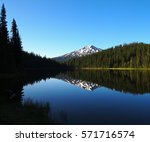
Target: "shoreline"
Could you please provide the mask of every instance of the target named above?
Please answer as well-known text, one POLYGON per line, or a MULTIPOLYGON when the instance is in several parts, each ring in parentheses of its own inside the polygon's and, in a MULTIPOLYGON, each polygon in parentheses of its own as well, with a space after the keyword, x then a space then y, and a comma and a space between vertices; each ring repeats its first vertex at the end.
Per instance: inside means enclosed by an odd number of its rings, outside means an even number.
POLYGON ((135 70, 140 71, 150 71, 150 68, 80 68, 83 70, 114 70, 127 71, 137 71, 135 70))
MULTIPOLYGON (((116 70, 121 71, 150 71, 150 68, 77 68, 80 70, 115 70, 118 71, 116 70)), ((22 77, 24 76, 29 73, 22 72, 18 72, 16 73, 0 73, 0 78, 7 78, 22 77)))

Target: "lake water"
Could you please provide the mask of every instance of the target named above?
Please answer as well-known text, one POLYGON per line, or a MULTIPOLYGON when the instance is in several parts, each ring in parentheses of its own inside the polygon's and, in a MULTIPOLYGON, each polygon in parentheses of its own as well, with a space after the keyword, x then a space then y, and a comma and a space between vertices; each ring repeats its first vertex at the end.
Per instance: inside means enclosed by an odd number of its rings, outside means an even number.
POLYGON ((27 83, 23 87, 22 103, 29 99, 35 102, 41 103, 43 104, 47 103, 50 105, 52 118, 59 122, 65 124, 150 124, 150 72, 142 71, 78 71, 72 72, 58 74, 53 77, 49 78, 42 79, 37 82, 27 83))
MULTIPOLYGON (((106 124, 104 125, 111 124, 150 124, 150 72, 146 71, 74 71, 76 72, 59 73, 51 75, 45 76, 34 76, 22 79, 23 78, 17 79, 0 79, 0 101, 1 105, 0 116, 0 122, 3 124, 18 124, 19 120, 20 122, 19 124, 24 124, 25 120, 29 122, 26 124, 33 124, 28 119, 22 120, 22 117, 16 118, 16 112, 13 112, 16 108, 22 108, 22 105, 29 100, 36 104, 48 104, 50 108, 48 114, 56 123, 61 124, 106 124), (13 104, 8 108, 7 107, 11 104, 13 99, 13 104), (16 92, 13 95, 9 92, 16 92), (8 119, 6 122, 4 116, 8 119), (10 120, 8 117, 12 117, 10 120), (12 107, 14 107, 12 112, 12 107)), ((39 121, 35 124, 42 124, 43 119, 38 120, 40 115, 35 118, 39 121)), ((29 106, 27 110, 30 110, 29 106)), ((22 113, 22 110, 18 110, 22 113)))

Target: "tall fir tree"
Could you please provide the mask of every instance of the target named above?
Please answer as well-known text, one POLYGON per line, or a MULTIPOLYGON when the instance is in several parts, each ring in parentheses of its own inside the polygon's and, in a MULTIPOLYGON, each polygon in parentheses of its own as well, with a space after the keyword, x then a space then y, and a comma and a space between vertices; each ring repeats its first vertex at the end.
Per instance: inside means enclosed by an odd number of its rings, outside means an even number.
POLYGON ((4 4, 2 6, 0 17, 0 72, 13 72, 15 70, 15 66, 14 62, 13 55, 10 45, 9 36, 7 27, 6 14, 6 10, 4 4))
POLYGON ((17 69, 20 70, 21 68, 21 64, 22 58, 21 60, 22 54, 22 44, 21 39, 19 33, 19 32, 15 19, 13 19, 12 23, 11 34, 12 32, 11 40, 11 44, 14 54, 15 61, 17 69))

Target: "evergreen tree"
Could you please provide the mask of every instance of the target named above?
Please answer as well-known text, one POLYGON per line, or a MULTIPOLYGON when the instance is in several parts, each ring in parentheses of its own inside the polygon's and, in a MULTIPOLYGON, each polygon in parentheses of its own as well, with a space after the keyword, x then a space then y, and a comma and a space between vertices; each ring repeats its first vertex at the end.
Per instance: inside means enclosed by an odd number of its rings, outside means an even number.
POLYGON ((4 5, 3 3, 0 15, 0 65, 1 69, 0 67, 0 72, 7 72, 14 71, 14 70, 15 66, 14 68, 13 56, 10 46, 9 37, 7 27, 6 14, 6 10, 4 5))
POLYGON ((15 19, 13 19, 11 33, 12 31, 11 44, 14 54, 15 61, 17 69, 20 69, 21 67, 21 62, 22 58, 21 60, 22 54, 22 44, 21 39, 19 33, 19 32, 15 19))
POLYGON ((6 47, 8 45, 9 41, 9 39, 7 27, 6 14, 6 10, 4 4, 2 6, 0 20, 0 33, 1 47, 6 47))

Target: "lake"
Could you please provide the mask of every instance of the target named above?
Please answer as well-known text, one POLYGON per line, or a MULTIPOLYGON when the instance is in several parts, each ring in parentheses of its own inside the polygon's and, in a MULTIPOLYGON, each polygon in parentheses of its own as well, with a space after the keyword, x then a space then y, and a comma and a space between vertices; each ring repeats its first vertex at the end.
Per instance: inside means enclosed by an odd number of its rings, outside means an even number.
MULTIPOLYGON (((1 83, 2 87, 0 89, 3 90, 9 94, 8 91, 13 90, 17 88, 14 92, 19 92, 13 103, 14 105, 19 103, 19 107, 29 101, 35 104, 48 104, 49 106, 47 117, 50 117, 50 119, 55 121, 55 124, 79 124, 108 125, 122 125, 131 124, 133 125, 150 124, 150 71, 87 71, 83 71, 79 70, 74 72, 60 73, 50 76, 38 79, 38 77, 32 79, 26 80, 26 78, 22 79, 15 79, 15 81, 7 79, 1 79, 1 83)), ((9 103, 13 100, 6 101, 7 99, 1 96, 1 101, 6 102, 3 104, 9 103)), ((35 118, 40 120, 36 122, 42 125, 42 120, 40 116, 35 118)), ((21 120, 19 118, 15 118, 20 120, 19 124, 23 124, 27 120, 21 120)), ((37 121, 32 119, 25 124, 32 124, 32 121, 37 121)), ((2 120, 4 124, 10 121, 9 119, 6 121, 2 120)), ((10 117, 15 117, 11 115, 10 117)), ((14 120, 13 122, 17 124, 14 120)), ((8 95, 10 99, 10 95, 8 95)), ((3 114, 4 116, 7 114, 3 114)))

